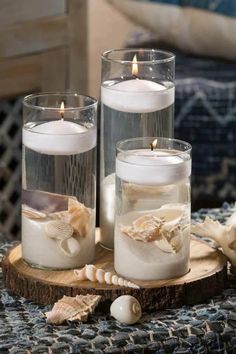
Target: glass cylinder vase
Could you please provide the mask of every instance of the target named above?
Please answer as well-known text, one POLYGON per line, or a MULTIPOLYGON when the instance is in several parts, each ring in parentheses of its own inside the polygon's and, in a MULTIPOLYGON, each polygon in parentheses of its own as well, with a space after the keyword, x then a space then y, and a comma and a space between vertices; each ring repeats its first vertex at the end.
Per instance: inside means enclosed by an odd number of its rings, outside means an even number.
POLYGON ((178 140, 163 138, 149 138, 145 137, 121 141, 117 146, 116 169, 116 211, 115 234, 115 268, 116 272, 126 278, 144 280, 171 279, 187 273, 189 269, 190 232, 190 186, 191 164, 191 147, 188 143, 178 140))
POLYGON ((106 247, 112 249, 114 246, 114 223, 115 201, 115 159, 116 153, 115 148, 116 144, 119 140, 141 136, 153 136, 173 137, 174 123, 174 78, 175 58, 172 53, 150 49, 121 49, 105 52, 102 57, 101 113, 101 138, 100 161, 100 215, 101 243, 106 247))
POLYGON ((97 102, 94 98, 76 94, 58 93, 42 94, 26 96, 23 102, 23 156, 22 191, 22 258, 33 267, 56 269, 67 269, 81 267, 93 260, 95 245, 95 209, 96 187, 96 120, 97 102))

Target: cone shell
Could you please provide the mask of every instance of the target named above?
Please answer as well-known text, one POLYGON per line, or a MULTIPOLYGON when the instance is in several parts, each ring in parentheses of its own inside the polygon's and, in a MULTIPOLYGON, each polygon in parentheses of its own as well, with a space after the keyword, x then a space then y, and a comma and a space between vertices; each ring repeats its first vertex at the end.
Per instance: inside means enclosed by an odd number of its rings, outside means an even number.
POLYGON ((88 280, 89 280, 93 282, 98 282, 102 284, 114 285, 118 286, 127 287, 137 289, 140 287, 138 285, 127 280, 117 275, 110 272, 106 272, 102 269, 98 268, 91 264, 90 264, 79 270, 74 270, 74 273, 77 279, 81 281, 88 280))
POLYGON ((93 312, 95 308, 98 304, 102 296, 92 295, 78 295, 75 297, 71 297, 65 296, 57 302, 54 305, 51 311, 45 313, 46 318, 48 323, 57 324, 61 324, 66 321, 86 321, 89 314, 93 312))

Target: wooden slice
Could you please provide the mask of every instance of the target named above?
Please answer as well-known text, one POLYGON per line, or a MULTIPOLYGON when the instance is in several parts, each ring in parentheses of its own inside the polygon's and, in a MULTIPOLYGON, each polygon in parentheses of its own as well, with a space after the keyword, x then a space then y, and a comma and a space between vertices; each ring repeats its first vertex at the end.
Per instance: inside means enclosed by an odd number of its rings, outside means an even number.
MULTIPOLYGON (((19 245, 10 250, 2 262, 3 275, 5 286, 11 290, 15 294, 26 298, 40 304, 52 304, 64 295, 73 296, 77 294, 97 294, 102 295, 101 307, 105 310, 110 303, 117 297, 124 294, 130 294, 135 296, 140 302, 144 310, 151 310, 190 304, 194 304, 208 299, 221 292, 224 287, 227 275, 226 260, 221 252, 213 249, 208 245, 197 240, 191 240, 190 254, 191 256, 191 269, 189 273, 176 279, 157 281, 134 281, 142 288, 138 289, 134 289, 105 285, 88 281, 79 282, 74 278, 73 270, 59 271, 42 270, 31 267, 24 262, 21 257, 21 246, 19 245)), ((109 271, 113 270, 113 253, 104 249, 97 244, 96 249, 95 266, 109 271)))

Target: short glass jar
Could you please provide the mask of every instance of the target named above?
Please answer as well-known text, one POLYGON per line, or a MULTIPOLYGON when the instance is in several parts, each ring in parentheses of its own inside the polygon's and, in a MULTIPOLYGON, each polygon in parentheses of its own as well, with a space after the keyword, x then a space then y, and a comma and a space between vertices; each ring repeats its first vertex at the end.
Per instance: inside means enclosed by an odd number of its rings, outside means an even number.
POLYGON ((96 118, 97 102, 94 98, 70 93, 43 93, 25 97, 23 101, 23 161, 22 194, 22 258, 33 267, 56 269, 66 269, 80 267, 93 260, 95 245, 95 218, 96 174, 96 118))
POLYGON ((116 169, 116 210, 115 233, 115 271, 126 278, 142 280, 149 280, 170 279, 183 275, 189 271, 190 237, 190 213, 191 207, 190 186, 191 164, 191 146, 187 143, 179 140, 164 138, 153 138, 146 137, 123 140, 117 144, 116 169))

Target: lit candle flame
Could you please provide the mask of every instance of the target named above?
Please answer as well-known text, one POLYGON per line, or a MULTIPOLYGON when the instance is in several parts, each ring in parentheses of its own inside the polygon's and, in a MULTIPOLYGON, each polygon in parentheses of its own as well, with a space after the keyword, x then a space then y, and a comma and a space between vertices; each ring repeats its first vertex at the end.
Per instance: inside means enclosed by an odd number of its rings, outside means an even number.
POLYGON ((155 139, 150 145, 151 151, 155 150, 153 149, 156 148, 157 144, 157 139, 155 139))
POLYGON ((138 70, 137 57, 138 56, 134 55, 132 63, 132 75, 137 76, 138 74, 138 70))
POLYGON ((60 111, 61 119, 64 120, 64 107, 65 109, 64 101, 61 102, 60 111))

